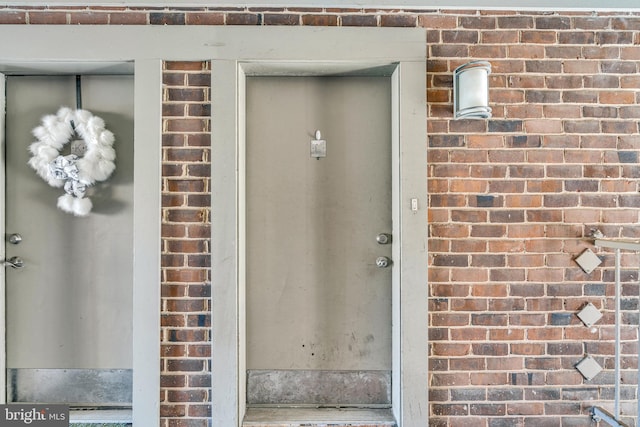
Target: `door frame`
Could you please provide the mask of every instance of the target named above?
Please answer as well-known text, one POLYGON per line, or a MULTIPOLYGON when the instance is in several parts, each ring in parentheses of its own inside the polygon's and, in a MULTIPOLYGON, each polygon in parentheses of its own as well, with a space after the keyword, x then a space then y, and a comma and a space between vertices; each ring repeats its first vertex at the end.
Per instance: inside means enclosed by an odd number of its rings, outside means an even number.
MULTIPOLYGON (((103 26, 60 26, 0 25, 0 39, 13 41, 10 46, 6 43, 0 44, 0 76, 2 90, 5 86, 5 75, 18 74, 134 74, 134 147, 133 280, 133 422, 136 427, 152 427, 160 424, 160 371, 160 259, 161 153, 162 61, 152 47, 163 39, 148 29, 140 27, 126 29, 103 26), (124 40, 140 40, 139 44, 127 44, 124 40)), ((0 402, 6 403, 5 279, 0 271, 0 402)), ((0 134, 0 147, 4 147, 4 123, 5 90, 0 92, 1 119, 0 134)), ((4 184, 4 150, 0 149, 2 156, 0 164, 1 203, 5 203, 4 184)), ((0 209, 0 234, 5 235, 4 209, 0 209)), ((4 260, 5 248, 2 239, 0 254, 4 260)), ((183 42, 190 38, 183 36, 183 42)))
MULTIPOLYGON (((427 249, 426 128, 426 62, 423 51, 415 58, 417 42, 424 46, 424 38, 416 40, 411 49, 399 49, 384 62, 376 50, 378 40, 369 40, 368 47, 358 52, 363 56, 360 60, 338 61, 331 58, 355 52, 350 39, 346 38, 339 43, 328 45, 320 40, 302 39, 310 45, 308 51, 328 58, 303 61, 287 59, 286 51, 280 60, 240 60, 214 61, 212 67, 212 130, 212 218, 217 219, 212 225, 212 234, 217 237, 212 243, 213 344, 212 351, 213 399, 214 426, 240 426, 246 409, 246 305, 245 158, 246 76, 308 76, 364 74, 389 76, 392 87, 392 211, 394 243, 392 249, 393 267, 392 280, 392 409, 399 427, 421 427, 428 423, 427 249), (401 57, 410 50, 411 59, 401 57)), ((357 37, 366 41, 368 32, 357 37)))
MULTIPOLYGON (((160 144, 155 148, 153 135, 160 141, 160 120, 156 123, 156 108, 149 108, 134 104, 135 125, 134 172, 133 255, 134 262, 132 282, 133 312, 132 354, 133 358, 133 423, 142 419, 152 421, 154 417, 159 421, 159 403, 148 398, 148 391, 155 388, 159 391, 159 378, 154 369, 150 369, 149 358, 156 358, 159 367, 159 344, 156 337, 149 337, 148 329, 159 329, 159 309, 149 302, 155 298, 159 301, 160 266, 159 253, 155 254, 160 240, 159 226, 160 204, 160 144), (154 222, 148 220, 154 216, 158 217, 157 230, 153 226, 154 222), (146 130, 145 138, 140 137, 142 128, 146 130), (157 192, 148 190, 157 186, 157 192)), ((24 63, 12 62, 8 70, 0 63, 0 87, 0 204, 6 205, 5 180, 5 128, 4 124, 6 111, 6 76, 11 74, 54 75, 93 74, 134 74, 134 98, 143 99, 158 95, 158 111, 160 108, 160 91, 153 84, 161 81, 161 67, 158 61, 120 62, 107 63, 99 62, 67 62, 63 66, 46 61, 35 63, 24 63)), ((6 280, 5 267, 0 269, 0 403, 7 403, 6 346, 6 280)), ((4 209, 0 209, 0 236, 6 235, 4 209)), ((4 237, 0 243, 0 259, 5 260, 6 242, 4 237)))

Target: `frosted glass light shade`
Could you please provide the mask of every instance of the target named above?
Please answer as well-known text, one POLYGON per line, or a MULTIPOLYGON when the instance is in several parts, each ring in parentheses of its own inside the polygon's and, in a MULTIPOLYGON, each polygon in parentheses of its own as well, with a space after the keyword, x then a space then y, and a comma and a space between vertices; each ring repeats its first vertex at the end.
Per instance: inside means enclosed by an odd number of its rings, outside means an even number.
POLYGON ((483 119, 490 118, 492 110, 488 105, 489 86, 488 77, 491 71, 491 63, 484 61, 473 61, 456 68, 454 72, 454 118, 457 119, 469 118, 474 119, 483 119))

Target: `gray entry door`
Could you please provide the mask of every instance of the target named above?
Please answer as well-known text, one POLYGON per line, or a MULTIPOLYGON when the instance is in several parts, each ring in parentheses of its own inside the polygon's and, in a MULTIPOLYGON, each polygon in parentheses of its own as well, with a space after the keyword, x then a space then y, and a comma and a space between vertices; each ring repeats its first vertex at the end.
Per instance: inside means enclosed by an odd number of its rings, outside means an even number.
POLYGON ((252 77, 247 79, 247 133, 246 137, 247 331, 248 404, 386 404, 389 396, 387 387, 391 365, 391 269, 376 266, 377 257, 391 257, 391 244, 377 243, 377 234, 391 232, 391 139, 390 80, 383 77, 252 77), (326 143, 326 157, 314 158, 310 146, 318 129, 326 143), (376 397, 372 399, 363 383, 376 383, 376 397), (311 383, 313 390, 305 389, 305 383, 311 383), (361 389, 361 395, 353 395, 354 389, 361 389))
MULTIPOLYGON (((66 403, 74 405, 131 405, 132 331, 132 285, 133 143, 133 78, 129 76, 81 76, 82 107, 105 121, 106 127, 115 134, 116 172, 106 181, 96 185, 88 192, 94 205, 88 217, 75 217, 56 208, 57 198, 64 193, 63 189, 50 187, 27 164, 30 154, 27 147, 35 140, 31 133, 45 115, 55 114, 61 106, 76 108, 76 81, 75 76, 11 76, 6 79, 5 179, 6 185, 5 214, 5 259, 16 256, 24 259, 24 268, 5 267, 6 307, 7 401, 66 403), (10 242, 11 234, 19 234, 23 239, 16 244, 10 242)), ((69 155, 70 142, 60 151, 69 155)))

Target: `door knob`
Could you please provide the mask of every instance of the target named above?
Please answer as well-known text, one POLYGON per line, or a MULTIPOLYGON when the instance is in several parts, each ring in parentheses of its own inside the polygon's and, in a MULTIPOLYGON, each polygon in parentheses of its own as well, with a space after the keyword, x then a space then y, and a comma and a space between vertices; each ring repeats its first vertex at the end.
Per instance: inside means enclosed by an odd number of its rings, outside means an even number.
POLYGON ((19 257, 16 256, 12 257, 8 260, 3 261, 4 266, 9 266, 15 269, 20 269, 24 267, 24 260, 19 257))
POLYGON ((376 259, 376 266, 379 268, 385 268, 389 267, 392 263, 392 260, 389 258, 385 256, 381 256, 376 259))
POLYGON ((392 242, 392 237, 390 234, 386 233, 381 233, 377 235, 376 238, 377 243, 382 245, 389 244, 392 242))

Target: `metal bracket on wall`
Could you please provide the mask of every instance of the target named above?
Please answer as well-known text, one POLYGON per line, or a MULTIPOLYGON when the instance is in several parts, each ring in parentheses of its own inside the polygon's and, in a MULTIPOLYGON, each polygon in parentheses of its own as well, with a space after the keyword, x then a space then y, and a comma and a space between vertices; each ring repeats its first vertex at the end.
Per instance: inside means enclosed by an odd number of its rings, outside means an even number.
MULTIPOLYGON (((620 397, 621 393, 620 386, 620 347, 621 333, 620 329, 621 315, 621 250, 627 250, 640 252, 640 242, 625 241, 601 239, 597 238, 593 244, 598 247, 615 249, 615 351, 614 374, 615 378, 614 401, 614 417, 610 416, 598 408, 593 407, 594 421, 596 416, 607 415, 607 418, 601 418, 612 426, 624 426, 617 421, 620 416, 620 397)), ((638 359, 638 377, 640 381, 640 359, 638 359)), ((640 398, 637 398, 638 413, 640 413, 640 398)), ((638 347, 640 350, 640 333, 638 339, 638 347)))
POLYGON ((603 410, 597 407, 593 407, 591 411, 592 413, 592 420, 598 422, 602 421, 606 423, 612 427, 627 427, 626 425, 619 422, 609 414, 603 410))

